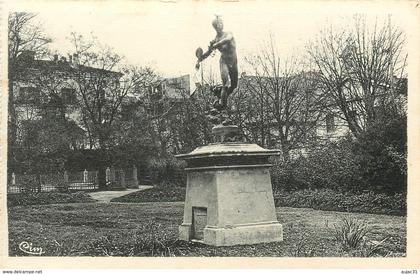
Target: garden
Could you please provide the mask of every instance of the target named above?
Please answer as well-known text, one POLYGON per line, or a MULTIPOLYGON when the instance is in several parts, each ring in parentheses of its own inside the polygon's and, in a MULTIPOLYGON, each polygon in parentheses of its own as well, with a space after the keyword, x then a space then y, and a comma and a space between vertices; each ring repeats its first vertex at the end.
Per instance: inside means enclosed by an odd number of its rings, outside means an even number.
MULTIPOLYGON (((343 31, 339 25, 320 30, 318 38, 307 41, 297 57, 279 55, 276 50, 274 36, 270 36, 266 46, 242 56, 239 85, 229 98, 228 115, 233 125, 237 125, 244 142, 282 151, 279 157, 271 159, 270 173, 277 218, 283 226, 284 238, 282 242, 226 247, 207 246, 197 242, 178 241, 178 227, 182 221, 187 177, 185 163, 176 159, 175 155, 188 153, 200 146, 213 142, 212 126, 207 116, 212 100, 212 86, 205 84, 194 96, 182 85, 191 80, 183 77, 165 78, 152 68, 127 63, 122 54, 104 46, 98 40, 72 32, 69 41, 74 53, 68 63, 65 57, 49 56, 51 39, 46 35, 36 19, 38 14, 10 13, 9 26, 16 26, 16 34, 9 37, 9 51, 8 156, 8 198, 9 256, 28 256, 21 248, 22 243, 42 248, 41 256, 222 256, 315 257, 406 257, 407 175, 407 59, 404 54, 404 31, 387 21, 375 26, 375 31, 370 34, 364 16, 349 18, 349 28, 343 31), (152 188, 114 197, 109 203, 92 199, 91 191, 123 190, 129 184, 152 185, 152 188), (23 120, 20 112, 35 113, 33 118, 23 120), (75 89, 56 90, 60 86, 67 86, 72 82, 75 89), (39 29, 39 36, 25 35, 39 29), (38 65, 46 62, 49 57, 51 66, 38 65), (40 95, 25 94, 24 89, 40 95), (87 69, 79 61, 92 67, 87 69)), ((202 75, 202 84, 205 77, 210 82, 212 75, 202 75)))

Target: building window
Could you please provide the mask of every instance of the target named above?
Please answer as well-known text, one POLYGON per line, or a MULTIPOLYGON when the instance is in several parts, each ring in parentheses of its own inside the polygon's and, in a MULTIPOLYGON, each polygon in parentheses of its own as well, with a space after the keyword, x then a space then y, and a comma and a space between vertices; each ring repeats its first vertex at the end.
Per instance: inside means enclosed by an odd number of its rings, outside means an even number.
POLYGON ((62 88, 61 91, 61 97, 63 101, 64 104, 75 104, 77 100, 76 99, 76 93, 75 89, 69 88, 62 88))
POLYGON ((331 114, 327 114, 326 117, 326 127, 327 133, 330 133, 335 131, 335 125, 334 116, 331 114))

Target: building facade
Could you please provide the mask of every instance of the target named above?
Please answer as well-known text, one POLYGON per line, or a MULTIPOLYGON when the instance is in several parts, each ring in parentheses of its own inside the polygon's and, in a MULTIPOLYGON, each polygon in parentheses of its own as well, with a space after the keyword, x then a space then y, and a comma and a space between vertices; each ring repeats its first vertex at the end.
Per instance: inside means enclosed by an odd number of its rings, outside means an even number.
MULTIPOLYGON (((83 149, 88 147, 86 123, 83 119, 82 111, 80 78, 84 76, 89 77, 102 77, 116 82, 121 77, 121 73, 80 65, 76 54, 68 57, 68 58, 55 55, 49 60, 44 60, 36 59, 34 52, 23 52, 18 58, 12 85, 13 89, 12 93, 13 99, 12 110, 9 110, 9 117, 14 114, 14 121, 16 129, 15 136, 17 144, 22 144, 35 131, 37 127, 36 123, 40 123, 47 119, 54 120, 59 120, 63 122, 63 126, 67 128, 68 132, 71 137, 68 145, 70 149, 83 149)), ((105 98, 106 91, 105 89, 102 94, 105 98)))

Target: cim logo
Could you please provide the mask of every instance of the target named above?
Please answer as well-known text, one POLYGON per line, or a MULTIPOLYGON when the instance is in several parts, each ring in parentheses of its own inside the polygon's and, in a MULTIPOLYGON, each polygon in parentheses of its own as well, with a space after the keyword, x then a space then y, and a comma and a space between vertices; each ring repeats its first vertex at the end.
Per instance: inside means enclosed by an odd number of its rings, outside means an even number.
POLYGON ((25 241, 24 241, 19 244, 19 248, 22 252, 33 255, 41 255, 45 253, 41 247, 34 247, 32 244, 25 241))

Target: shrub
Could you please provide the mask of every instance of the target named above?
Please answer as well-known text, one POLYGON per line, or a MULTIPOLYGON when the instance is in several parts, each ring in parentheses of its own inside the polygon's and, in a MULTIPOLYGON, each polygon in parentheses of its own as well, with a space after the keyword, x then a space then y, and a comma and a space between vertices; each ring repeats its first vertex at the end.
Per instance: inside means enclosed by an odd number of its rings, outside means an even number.
POLYGON ((399 119, 395 118, 388 121, 379 121, 373 124, 356 138, 347 137, 335 142, 327 142, 323 145, 308 148, 305 154, 287 161, 280 159, 273 159, 273 166, 271 171, 273 187, 289 191, 303 189, 323 189, 327 188, 340 191, 358 191, 367 190, 389 194, 406 192, 406 177, 407 173, 406 150, 406 125, 403 118, 399 119))
POLYGON ((328 188, 337 190, 358 189, 361 183, 360 177, 357 164, 354 159, 348 140, 344 140, 336 143, 332 142, 326 143, 325 146, 310 148, 306 156, 300 156, 294 159, 287 161, 280 159, 273 159, 273 166, 271 171, 273 186, 276 189, 283 189, 287 191, 303 189, 311 189, 328 188))
POLYGON ((293 160, 287 161, 281 158, 273 157, 271 160, 273 165, 270 170, 271 178, 273 189, 280 189, 288 191, 307 188, 307 181, 298 181, 296 176, 296 172, 299 158, 298 160, 294 161, 293 160))
POLYGON ((275 191, 274 194, 275 202, 276 206, 300 207, 304 207, 322 210, 340 211, 349 212, 357 212, 394 215, 406 215, 406 196, 403 194, 393 194, 391 195, 374 193, 373 191, 359 193, 334 191, 330 189, 320 189, 318 190, 302 190, 289 192, 281 191, 275 191))
POLYGON ((297 166, 299 171, 296 175, 299 181, 303 181, 307 180, 310 183, 307 183, 309 188, 327 188, 339 190, 351 189, 358 186, 360 182, 360 178, 358 174, 357 165, 352 154, 350 145, 344 140, 336 143, 333 142, 329 143, 322 147, 316 147, 312 149, 306 159, 301 160, 297 166))
POLYGON ((354 157, 358 164, 358 168, 367 187, 372 190, 391 193, 406 191, 406 137, 406 117, 390 117, 389 119, 379 120, 374 123, 354 141, 353 148, 354 157))
POLYGON ((181 161, 174 158, 162 158, 160 159, 154 159, 149 162, 148 167, 149 173, 153 184, 156 185, 169 184, 175 186, 186 186, 186 174, 184 170, 185 164, 181 161))

